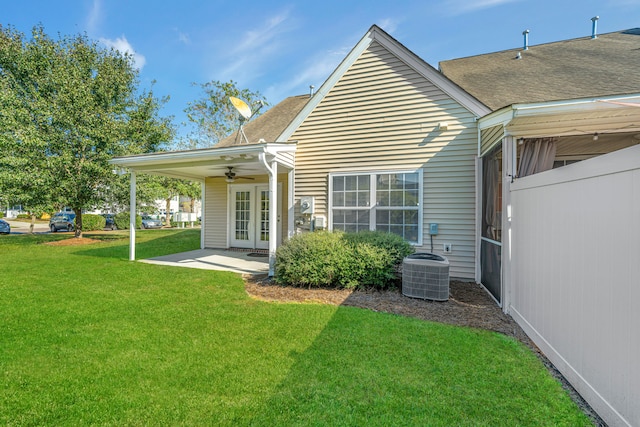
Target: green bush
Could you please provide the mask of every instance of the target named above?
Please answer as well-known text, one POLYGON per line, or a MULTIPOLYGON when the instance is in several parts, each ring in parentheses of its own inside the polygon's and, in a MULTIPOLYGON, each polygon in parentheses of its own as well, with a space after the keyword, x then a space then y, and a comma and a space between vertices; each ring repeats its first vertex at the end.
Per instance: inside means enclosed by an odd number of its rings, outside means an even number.
MULTIPOLYGON (((130 216, 129 212, 120 212, 114 216, 114 222, 117 228, 117 229, 121 230, 125 229, 129 229, 130 216)), ((140 215, 136 215, 136 228, 141 228, 142 223, 142 219, 140 215)))
POLYGON ((31 215, 27 214, 18 214, 16 218, 19 219, 31 219, 31 215))
POLYGON ((401 266, 403 259, 414 252, 414 247, 400 236, 395 234, 375 231, 362 231, 357 233, 349 233, 345 234, 345 238, 353 245, 366 244, 385 249, 388 255, 392 257, 392 263, 401 266))
POLYGON ((384 289, 395 286, 398 270, 403 258, 413 252, 413 248, 400 237, 378 232, 357 233, 348 233, 322 231, 297 235, 279 247, 276 253, 275 278, 278 284, 313 287, 334 287, 350 289, 369 287, 384 289))
POLYGON ((89 231, 102 230, 105 228, 106 222, 105 218, 101 215, 89 214, 82 214, 82 227, 83 231, 89 231))

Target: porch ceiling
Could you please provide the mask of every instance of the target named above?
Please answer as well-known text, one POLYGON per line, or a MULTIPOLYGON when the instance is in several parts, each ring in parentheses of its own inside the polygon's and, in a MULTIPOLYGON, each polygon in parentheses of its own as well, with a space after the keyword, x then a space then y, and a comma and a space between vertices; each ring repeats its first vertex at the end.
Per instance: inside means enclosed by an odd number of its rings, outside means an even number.
POLYGON ((293 160, 296 148, 295 144, 265 143, 229 147, 155 153, 131 156, 117 157, 111 160, 111 164, 140 173, 145 173, 199 181, 203 181, 208 177, 218 176, 222 177, 229 166, 233 166, 235 172, 239 175, 257 175, 266 173, 266 169, 260 158, 263 155, 268 163, 275 159, 284 170, 291 170, 294 166, 293 160))
POLYGON ((640 132, 640 103, 638 107, 624 106, 608 107, 593 111, 567 112, 535 115, 517 114, 505 127, 507 134, 512 136, 525 138, 533 137, 561 136, 599 133, 600 134, 626 132, 640 132))
POLYGON ((504 135, 520 138, 560 136, 635 132, 640 132, 640 94, 631 94, 624 96, 569 100, 527 104, 515 104, 492 113, 480 119, 479 126, 482 132, 498 125, 504 126, 504 135))

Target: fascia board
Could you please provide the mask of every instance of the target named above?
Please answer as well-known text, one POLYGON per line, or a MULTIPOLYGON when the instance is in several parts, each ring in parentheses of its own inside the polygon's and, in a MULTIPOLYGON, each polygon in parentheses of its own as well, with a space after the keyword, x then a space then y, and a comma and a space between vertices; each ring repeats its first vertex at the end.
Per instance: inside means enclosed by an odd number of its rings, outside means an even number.
POLYGON ((521 104, 514 104, 512 107, 514 111, 514 117, 519 117, 541 115, 559 114, 595 110, 619 108, 622 106, 614 104, 616 102, 637 103, 640 108, 640 94, 632 94, 625 96, 617 96, 590 98, 575 99, 555 101, 539 103, 521 104))
POLYGON ((513 117, 513 110, 510 106, 496 111, 483 117, 478 120, 478 126, 480 130, 483 130, 501 124, 506 125, 513 117))

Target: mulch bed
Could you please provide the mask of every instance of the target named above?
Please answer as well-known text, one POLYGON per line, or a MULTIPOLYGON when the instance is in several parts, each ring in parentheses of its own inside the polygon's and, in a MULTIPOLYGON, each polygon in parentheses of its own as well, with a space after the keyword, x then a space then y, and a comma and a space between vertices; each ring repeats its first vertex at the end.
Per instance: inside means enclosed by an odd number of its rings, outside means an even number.
POLYGON ((309 303, 318 303, 351 306, 377 311, 418 318, 424 320, 493 331, 507 335, 519 340, 534 351, 549 371, 562 385, 576 403, 596 426, 607 426, 602 420, 575 390, 510 316, 504 314, 502 310, 483 288, 478 284, 454 280, 450 282, 450 295, 448 301, 440 302, 404 297, 399 289, 383 291, 371 290, 350 291, 346 290, 312 288, 312 289, 276 285, 271 279, 265 276, 252 276, 244 275, 246 291, 251 297, 266 301, 309 303))

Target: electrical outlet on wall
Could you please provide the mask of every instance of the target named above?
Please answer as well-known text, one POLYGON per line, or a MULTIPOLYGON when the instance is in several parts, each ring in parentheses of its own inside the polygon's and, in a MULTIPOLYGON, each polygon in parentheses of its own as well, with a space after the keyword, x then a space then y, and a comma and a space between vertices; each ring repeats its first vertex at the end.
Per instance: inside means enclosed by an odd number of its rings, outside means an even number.
POLYGON ((452 252, 452 244, 450 243, 445 243, 443 244, 444 248, 444 253, 449 254, 452 252))

